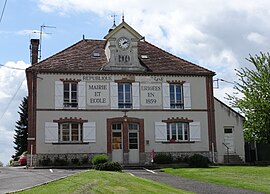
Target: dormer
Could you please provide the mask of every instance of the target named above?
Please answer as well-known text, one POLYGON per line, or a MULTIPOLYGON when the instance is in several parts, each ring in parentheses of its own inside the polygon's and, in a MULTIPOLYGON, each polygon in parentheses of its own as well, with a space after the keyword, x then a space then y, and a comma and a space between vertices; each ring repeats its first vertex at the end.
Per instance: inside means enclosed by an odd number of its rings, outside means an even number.
POLYGON ((123 22, 114 28, 115 29, 110 30, 108 34, 103 38, 107 40, 107 42, 105 48, 105 53, 108 61, 102 68, 102 70, 109 71, 136 71, 142 72, 146 70, 146 68, 140 64, 138 56, 138 42, 144 38, 124 21, 121 21, 123 22))

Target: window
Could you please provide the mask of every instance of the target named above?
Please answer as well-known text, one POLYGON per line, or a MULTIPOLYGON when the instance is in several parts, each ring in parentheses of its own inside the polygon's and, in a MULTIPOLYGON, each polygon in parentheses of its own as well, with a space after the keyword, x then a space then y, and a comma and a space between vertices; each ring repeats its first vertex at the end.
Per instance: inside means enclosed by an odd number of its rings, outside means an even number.
POLYGON ((187 123, 168 123, 167 126, 167 140, 170 141, 187 141, 188 139, 189 128, 189 124, 187 123))
POLYGON ((129 149, 138 149, 138 135, 139 125, 134 123, 130 123, 128 124, 129 136, 128 134, 129 138, 128 136, 129 140, 129 149))
POLYGON ((112 124, 112 149, 116 150, 117 149, 122 149, 122 124, 118 123, 116 124, 112 124))
POLYGON ((129 83, 119 83, 118 86, 118 107, 121 108, 131 108, 132 106, 132 101, 131 84, 129 83))
POLYGON ((59 136, 59 141, 64 142, 81 142, 83 138, 82 137, 82 124, 80 123, 62 123, 61 125, 60 123, 59 136))
POLYGON ((170 96, 170 108, 182 108, 184 107, 183 98, 183 88, 181 84, 170 84, 169 88, 170 96))
POLYGON ((77 92, 78 94, 77 89, 77 85, 79 84, 75 83, 64 83, 64 107, 68 107, 76 108, 78 107, 77 92))
POLYGON ((232 133, 233 132, 233 128, 224 128, 224 133, 232 133))

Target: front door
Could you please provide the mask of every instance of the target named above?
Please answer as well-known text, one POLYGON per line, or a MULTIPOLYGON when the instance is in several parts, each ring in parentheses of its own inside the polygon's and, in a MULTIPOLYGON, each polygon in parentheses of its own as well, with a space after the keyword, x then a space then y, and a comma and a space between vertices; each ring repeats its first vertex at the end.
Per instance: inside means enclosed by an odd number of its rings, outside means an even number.
POLYGON ((128 126, 128 139, 129 157, 129 163, 139 163, 139 125, 134 123, 129 123, 128 126))
POLYGON ((224 128, 224 143, 229 149, 229 153, 233 153, 235 152, 234 143, 233 128, 231 127, 228 127, 224 128))
POLYGON ((122 128, 123 128, 121 123, 115 123, 117 124, 112 124, 112 161, 115 162, 123 163, 123 140, 122 136, 123 132, 122 128))
POLYGON ((141 162, 145 162, 144 127, 144 120, 142 119, 124 116, 125 117, 107 118, 107 152, 114 162, 118 162, 122 164, 137 164, 141 162))

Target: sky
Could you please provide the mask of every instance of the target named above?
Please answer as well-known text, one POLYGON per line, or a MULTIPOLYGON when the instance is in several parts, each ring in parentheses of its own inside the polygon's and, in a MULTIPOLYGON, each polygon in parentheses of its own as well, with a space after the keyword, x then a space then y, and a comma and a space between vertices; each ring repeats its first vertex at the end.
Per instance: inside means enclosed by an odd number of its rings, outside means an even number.
POLYGON ((19 117, 18 112, 20 103, 27 92, 24 69, 30 66, 30 55, 29 44, 31 38, 39 38, 41 25, 49 26, 43 29, 41 56, 42 60, 68 47, 82 39, 83 35, 88 39, 103 39, 114 22, 112 15, 116 15, 116 24, 119 24, 124 13, 125 21, 143 36, 151 43, 179 57, 216 72, 214 80, 219 79, 226 80, 218 82, 214 82, 214 90, 215 96, 227 104, 226 93, 233 94, 233 82, 238 80, 234 69, 247 67, 252 69, 252 65, 245 59, 262 52, 269 52, 270 46, 269 42, 270 28, 269 22, 270 14, 270 1, 262 0, 168 0, 101 0, 97 1, 91 0, 0 0, 0 14, 6 1, 6 5, 0 25, 0 157, 0 161, 7 164, 11 157, 15 153, 13 140, 15 124, 19 117))

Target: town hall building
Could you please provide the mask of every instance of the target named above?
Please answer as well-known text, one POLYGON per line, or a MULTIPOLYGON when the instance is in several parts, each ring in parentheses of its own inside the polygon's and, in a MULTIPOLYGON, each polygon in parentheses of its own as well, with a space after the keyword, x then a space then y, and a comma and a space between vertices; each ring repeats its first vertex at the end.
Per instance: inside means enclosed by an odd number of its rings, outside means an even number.
POLYGON ((81 160, 86 157, 90 159, 96 154, 107 154, 111 160, 125 165, 132 164, 147 164, 151 162, 153 153, 169 153, 175 158, 189 156, 196 153, 204 155, 214 162, 223 163, 225 155, 229 154, 238 156, 244 161, 243 117, 214 97, 213 92, 213 77, 216 73, 173 55, 150 43, 141 35, 123 20, 121 24, 112 28, 103 40, 84 39, 56 54, 38 63, 38 55, 39 39, 31 39, 32 66, 26 70, 28 89, 28 103, 29 107, 28 122, 28 165, 39 166, 42 159, 47 158, 53 160, 57 157, 69 160, 76 158, 81 160))

